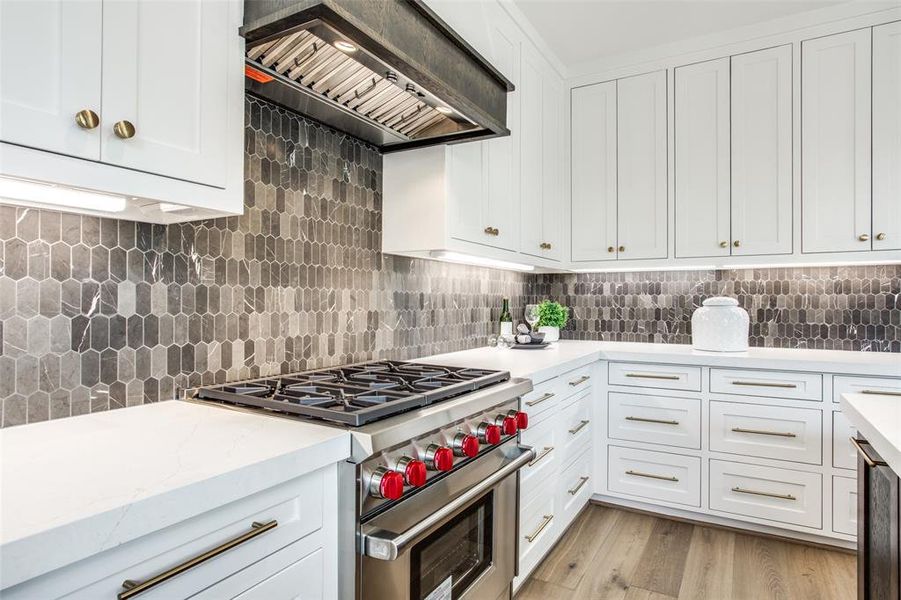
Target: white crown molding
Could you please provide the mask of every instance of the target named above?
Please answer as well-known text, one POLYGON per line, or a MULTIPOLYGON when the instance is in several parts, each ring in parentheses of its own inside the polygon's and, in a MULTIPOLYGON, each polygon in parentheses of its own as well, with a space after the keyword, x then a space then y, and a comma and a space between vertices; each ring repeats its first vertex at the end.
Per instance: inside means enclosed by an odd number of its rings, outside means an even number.
POLYGON ((522 12, 513 0, 497 0, 502 7, 548 62, 556 72, 558 76, 565 80, 570 76, 568 69, 539 32, 522 12))

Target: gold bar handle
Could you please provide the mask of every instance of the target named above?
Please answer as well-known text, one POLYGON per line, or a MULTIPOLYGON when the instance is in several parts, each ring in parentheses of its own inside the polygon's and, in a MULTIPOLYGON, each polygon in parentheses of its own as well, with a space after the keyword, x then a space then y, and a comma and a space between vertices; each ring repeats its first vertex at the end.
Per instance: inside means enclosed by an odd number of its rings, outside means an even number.
POLYGON ((677 381, 681 378, 677 375, 663 375, 640 373, 626 373, 625 376, 629 378, 642 378, 646 379, 667 380, 677 381))
POLYGON ((278 524, 277 519, 265 523, 253 522, 251 530, 213 549, 198 555, 168 570, 141 582, 133 580, 125 580, 121 587, 125 590, 117 595, 117 600, 127 600, 136 596, 205 562, 218 556, 275 528, 278 524))
POLYGON ((741 488, 736 486, 736 487, 731 488, 731 492, 774 498, 794 501, 798 499, 793 494, 782 494, 760 491, 741 488))
POLYGON ((763 387, 777 388, 794 389, 798 387, 797 384, 789 383, 765 382, 753 382, 736 380, 731 382, 734 385, 740 386, 763 387))
POLYGON ((555 396, 555 393, 544 393, 541 397, 534 400, 528 401, 524 403, 530 407, 537 405, 555 396))
POLYGON ((582 429, 589 424, 590 420, 581 420, 578 425, 577 425, 573 428, 569 429, 569 433, 572 435, 576 434, 582 429))
POLYGON ((568 490, 569 495, 576 495, 578 492, 585 484, 590 478, 589 476, 584 476, 580 478, 579 483, 573 488, 568 490))
POLYGON ((797 437, 797 434, 790 432, 783 432, 763 430, 751 429, 738 427, 734 427, 730 431, 741 433, 760 435, 778 436, 779 437, 793 438, 797 437))
POLYGON ((586 375, 579 378, 580 379, 574 380, 569 382, 569 385, 574 387, 579 385, 589 380, 590 378, 591 377, 586 375))
POLYGON ((863 447, 863 445, 871 445, 867 442, 858 440, 851 436, 850 440, 867 465, 872 468, 883 466, 887 466, 886 462, 882 460, 872 458, 863 447))
POLYGON ((678 482, 679 480, 676 476, 665 476, 642 472, 640 471, 628 470, 624 472, 628 475, 661 480, 674 482, 678 482))
POLYGON ((525 538, 531 544, 551 522, 554 516, 552 515, 544 515, 542 522, 532 535, 526 535, 525 538))
POLYGON ((884 395, 901 397, 901 391, 875 390, 864 389, 859 393, 870 395, 884 395))
POLYGON ((532 460, 528 464, 529 467, 533 466, 539 462, 554 450, 554 446, 549 446, 545 447, 541 453, 540 453, 532 460))
POLYGON ((639 422, 655 423, 659 424, 676 425, 680 425, 679 421, 673 420, 656 419, 631 416, 626 416, 624 420, 639 422))

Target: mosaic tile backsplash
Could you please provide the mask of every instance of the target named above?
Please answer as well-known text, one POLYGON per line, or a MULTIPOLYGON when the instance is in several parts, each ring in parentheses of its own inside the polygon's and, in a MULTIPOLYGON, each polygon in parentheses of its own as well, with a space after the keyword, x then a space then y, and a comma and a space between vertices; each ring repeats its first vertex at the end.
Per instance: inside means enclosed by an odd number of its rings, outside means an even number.
POLYGON ((0 426, 10 426, 171 398, 184 388, 379 358, 407 359, 483 345, 499 314, 502 297, 511 298, 511 312, 521 316, 524 303, 551 296, 572 307, 573 319, 563 336, 571 338, 689 343, 690 312, 705 296, 723 293, 734 294, 751 313, 753 345, 901 351, 898 329, 901 312, 901 267, 584 275, 532 275, 381 255, 381 158, 376 150, 354 139, 250 97, 246 102, 245 215, 168 227, 0 205, 0 426))

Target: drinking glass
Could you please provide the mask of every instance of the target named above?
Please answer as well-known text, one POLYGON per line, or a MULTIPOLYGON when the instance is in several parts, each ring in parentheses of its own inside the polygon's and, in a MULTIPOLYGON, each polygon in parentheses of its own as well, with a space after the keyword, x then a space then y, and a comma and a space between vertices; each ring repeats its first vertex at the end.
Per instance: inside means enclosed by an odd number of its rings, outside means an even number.
POLYGON ((534 326, 539 320, 539 312, 537 304, 527 304, 525 308, 525 312, 524 317, 526 321, 529 325, 531 330, 534 330, 534 326))

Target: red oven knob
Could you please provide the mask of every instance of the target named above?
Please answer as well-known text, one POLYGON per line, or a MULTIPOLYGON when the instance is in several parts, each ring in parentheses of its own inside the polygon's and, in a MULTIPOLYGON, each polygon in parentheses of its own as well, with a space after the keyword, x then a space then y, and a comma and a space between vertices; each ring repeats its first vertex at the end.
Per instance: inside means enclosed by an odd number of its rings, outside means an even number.
POLYGON ((514 435, 518 432, 518 427, 516 418, 512 416, 498 415, 495 421, 496 425, 500 426, 504 435, 514 435))
POLYGON ((471 458, 476 456, 479 451, 479 441, 475 436, 462 433, 458 433, 455 437, 453 442, 454 452, 457 456, 465 456, 471 458))
POLYGON ((407 485, 414 487, 420 487, 426 483, 427 477, 427 469, 426 464, 422 461, 406 456, 398 461, 396 468, 398 472, 402 473, 407 485))
POLYGON ((487 422, 482 422, 478 427, 477 432, 479 441, 486 444, 493 445, 500 443, 502 435, 501 428, 497 425, 491 424, 487 422))
POLYGON ((516 421, 519 430, 523 430, 528 428, 528 414, 524 412, 520 411, 510 411, 509 415, 514 417, 516 421))
POLYGON ((442 471, 448 471, 452 469, 454 459, 452 450, 448 447, 432 444, 427 447, 424 458, 426 464, 431 470, 442 471))
POLYGON ((376 470, 372 475, 370 482, 370 494, 377 498, 385 498, 391 500, 397 500, 402 496, 404 487, 404 480, 402 475, 398 472, 386 469, 382 467, 376 470))

